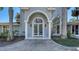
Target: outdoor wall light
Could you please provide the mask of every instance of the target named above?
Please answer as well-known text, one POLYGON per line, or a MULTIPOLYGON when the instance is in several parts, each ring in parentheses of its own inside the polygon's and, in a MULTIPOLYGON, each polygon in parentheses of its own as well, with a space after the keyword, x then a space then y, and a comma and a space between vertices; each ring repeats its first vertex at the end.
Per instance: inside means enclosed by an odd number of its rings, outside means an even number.
POLYGON ((32 24, 30 24, 30 27, 32 27, 32 24))
POLYGON ((47 26, 45 23, 45 28, 47 26))

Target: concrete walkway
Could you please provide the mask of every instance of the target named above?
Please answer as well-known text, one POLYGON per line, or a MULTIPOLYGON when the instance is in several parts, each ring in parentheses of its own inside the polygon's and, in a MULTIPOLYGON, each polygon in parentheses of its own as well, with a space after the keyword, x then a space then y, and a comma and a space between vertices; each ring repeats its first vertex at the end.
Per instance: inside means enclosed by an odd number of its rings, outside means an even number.
POLYGON ((0 51, 76 51, 76 47, 67 47, 60 45, 56 43, 52 40, 24 40, 20 41, 16 43, 9 45, 8 45, 4 47, 0 47, 0 51))

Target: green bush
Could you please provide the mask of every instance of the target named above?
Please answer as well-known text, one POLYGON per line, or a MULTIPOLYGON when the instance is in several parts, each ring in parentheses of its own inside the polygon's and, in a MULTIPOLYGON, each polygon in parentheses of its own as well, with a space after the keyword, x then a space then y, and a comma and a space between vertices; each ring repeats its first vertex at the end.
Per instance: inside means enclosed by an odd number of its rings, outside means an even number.
POLYGON ((15 36, 19 31, 18 30, 14 30, 13 32, 13 36, 15 36))
POLYGON ((7 38, 9 33, 9 31, 5 31, 7 32, 1 32, 0 35, 2 38, 7 38))
POLYGON ((67 37, 70 38, 71 38, 71 33, 69 29, 67 32, 67 37))

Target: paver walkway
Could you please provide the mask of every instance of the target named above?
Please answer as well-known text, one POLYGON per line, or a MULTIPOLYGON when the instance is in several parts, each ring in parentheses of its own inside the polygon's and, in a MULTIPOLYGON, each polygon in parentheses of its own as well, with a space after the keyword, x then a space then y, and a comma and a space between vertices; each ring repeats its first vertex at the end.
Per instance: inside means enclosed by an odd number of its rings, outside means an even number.
POLYGON ((76 51, 76 47, 68 47, 60 45, 56 43, 52 40, 24 40, 20 41, 16 43, 9 45, 8 45, 4 47, 0 47, 0 51, 76 51))

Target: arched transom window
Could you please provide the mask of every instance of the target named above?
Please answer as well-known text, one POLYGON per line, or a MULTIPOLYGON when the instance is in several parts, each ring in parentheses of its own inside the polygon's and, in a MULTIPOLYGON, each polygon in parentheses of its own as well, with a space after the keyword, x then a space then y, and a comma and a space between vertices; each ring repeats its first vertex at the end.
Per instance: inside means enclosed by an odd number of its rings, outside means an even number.
POLYGON ((42 18, 37 17, 37 18, 34 19, 34 23, 43 23, 43 22, 42 18))

